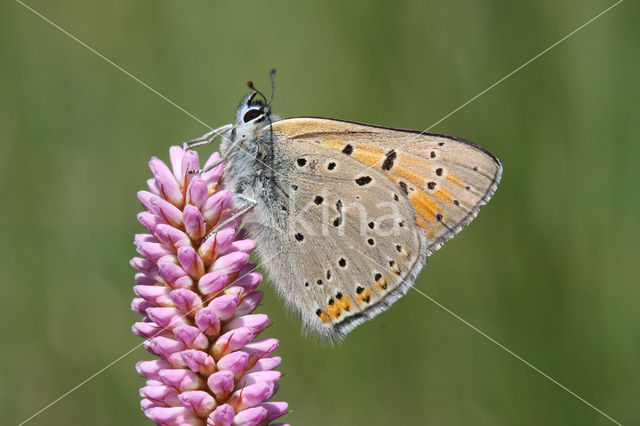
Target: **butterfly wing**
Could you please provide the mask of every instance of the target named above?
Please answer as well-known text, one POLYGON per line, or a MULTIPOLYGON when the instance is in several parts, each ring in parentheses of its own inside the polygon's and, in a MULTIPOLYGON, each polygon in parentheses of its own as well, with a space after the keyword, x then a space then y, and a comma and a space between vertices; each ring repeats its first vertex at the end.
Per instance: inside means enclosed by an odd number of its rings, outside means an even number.
POLYGON ((266 251, 261 256, 275 284, 287 302, 298 310, 305 326, 326 337, 341 337, 358 325, 385 310, 396 300, 406 293, 427 261, 427 256, 474 217, 479 207, 489 199, 500 177, 500 165, 494 157, 471 143, 437 135, 423 135, 335 120, 311 118, 295 118, 274 122, 271 130, 275 141, 273 147, 279 173, 269 178, 266 184, 275 187, 273 200, 271 225, 283 232, 263 233, 258 248, 266 251), (269 259, 264 255, 279 251, 284 255, 277 259, 269 259))
POLYGON ((431 253, 456 234, 477 215, 480 207, 489 201, 501 178, 502 166, 496 157, 483 148, 467 140, 445 135, 408 130, 396 129, 331 119, 302 117, 282 120, 276 126, 282 138, 319 143, 325 147, 348 155, 363 164, 354 173, 376 169, 381 171, 399 186, 404 195, 408 197, 415 211, 416 221, 423 230, 427 239, 427 255, 431 253))

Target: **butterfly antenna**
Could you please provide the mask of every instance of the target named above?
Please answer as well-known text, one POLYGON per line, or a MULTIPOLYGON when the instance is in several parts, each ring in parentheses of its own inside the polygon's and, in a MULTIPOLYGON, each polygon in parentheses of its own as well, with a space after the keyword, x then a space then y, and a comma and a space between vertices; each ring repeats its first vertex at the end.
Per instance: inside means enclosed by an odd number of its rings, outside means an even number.
POLYGON ((248 81, 247 84, 247 86, 253 90, 258 94, 264 99, 265 104, 267 103, 267 99, 264 94, 255 87, 252 81, 248 81))
POLYGON ((277 70, 273 69, 270 71, 271 91, 271 95, 268 104, 268 106, 270 106, 273 100, 275 92, 275 83, 274 79, 276 71, 277 70))

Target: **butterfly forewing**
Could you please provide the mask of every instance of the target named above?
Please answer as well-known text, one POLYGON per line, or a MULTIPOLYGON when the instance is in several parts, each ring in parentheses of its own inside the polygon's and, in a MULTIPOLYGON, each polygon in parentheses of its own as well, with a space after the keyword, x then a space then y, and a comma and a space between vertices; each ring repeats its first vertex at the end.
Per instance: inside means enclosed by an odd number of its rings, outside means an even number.
POLYGON ((274 126, 282 140, 294 139, 300 143, 316 144, 328 150, 326 155, 332 156, 339 153, 357 160, 358 164, 352 173, 367 173, 374 169, 384 174, 410 202, 415 213, 416 222, 423 231, 427 241, 426 253, 431 254, 475 217, 480 207, 489 200, 496 188, 501 176, 501 165, 495 156, 471 142, 449 136, 373 126, 337 120, 316 118, 294 118, 277 122, 274 126))

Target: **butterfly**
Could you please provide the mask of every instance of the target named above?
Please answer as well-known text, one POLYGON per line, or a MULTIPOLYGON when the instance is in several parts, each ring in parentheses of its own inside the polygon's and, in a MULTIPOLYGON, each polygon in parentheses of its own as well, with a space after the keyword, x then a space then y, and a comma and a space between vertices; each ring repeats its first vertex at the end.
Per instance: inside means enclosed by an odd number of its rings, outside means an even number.
POLYGON ((484 148, 464 139, 440 134, 384 127, 328 118, 304 117, 281 119, 271 114, 273 94, 273 70, 270 101, 250 83, 253 92, 244 98, 237 110, 235 123, 222 126, 187 144, 191 147, 209 143, 221 135, 221 162, 225 163, 223 178, 226 186, 234 193, 235 214, 218 228, 242 216, 249 237, 255 240, 261 261, 276 289, 285 301, 299 316, 305 330, 330 339, 340 339, 360 324, 375 317, 408 292, 431 254, 472 220, 493 195, 501 178, 502 166, 498 159, 484 148))

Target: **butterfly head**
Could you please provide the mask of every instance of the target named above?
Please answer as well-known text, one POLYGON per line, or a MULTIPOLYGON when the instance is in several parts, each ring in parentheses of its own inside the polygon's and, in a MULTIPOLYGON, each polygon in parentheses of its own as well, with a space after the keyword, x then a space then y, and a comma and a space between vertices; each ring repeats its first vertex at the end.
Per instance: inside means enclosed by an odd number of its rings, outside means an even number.
POLYGON ((248 138, 253 139, 257 131, 261 129, 266 125, 270 125, 272 121, 270 113, 270 107, 274 94, 274 80, 275 70, 272 70, 270 74, 272 91, 270 99, 268 101, 265 95, 254 86, 253 82, 249 81, 247 84, 249 88, 253 89, 253 92, 245 97, 238 108, 236 116, 236 122, 234 127, 236 134, 243 138, 248 138))

